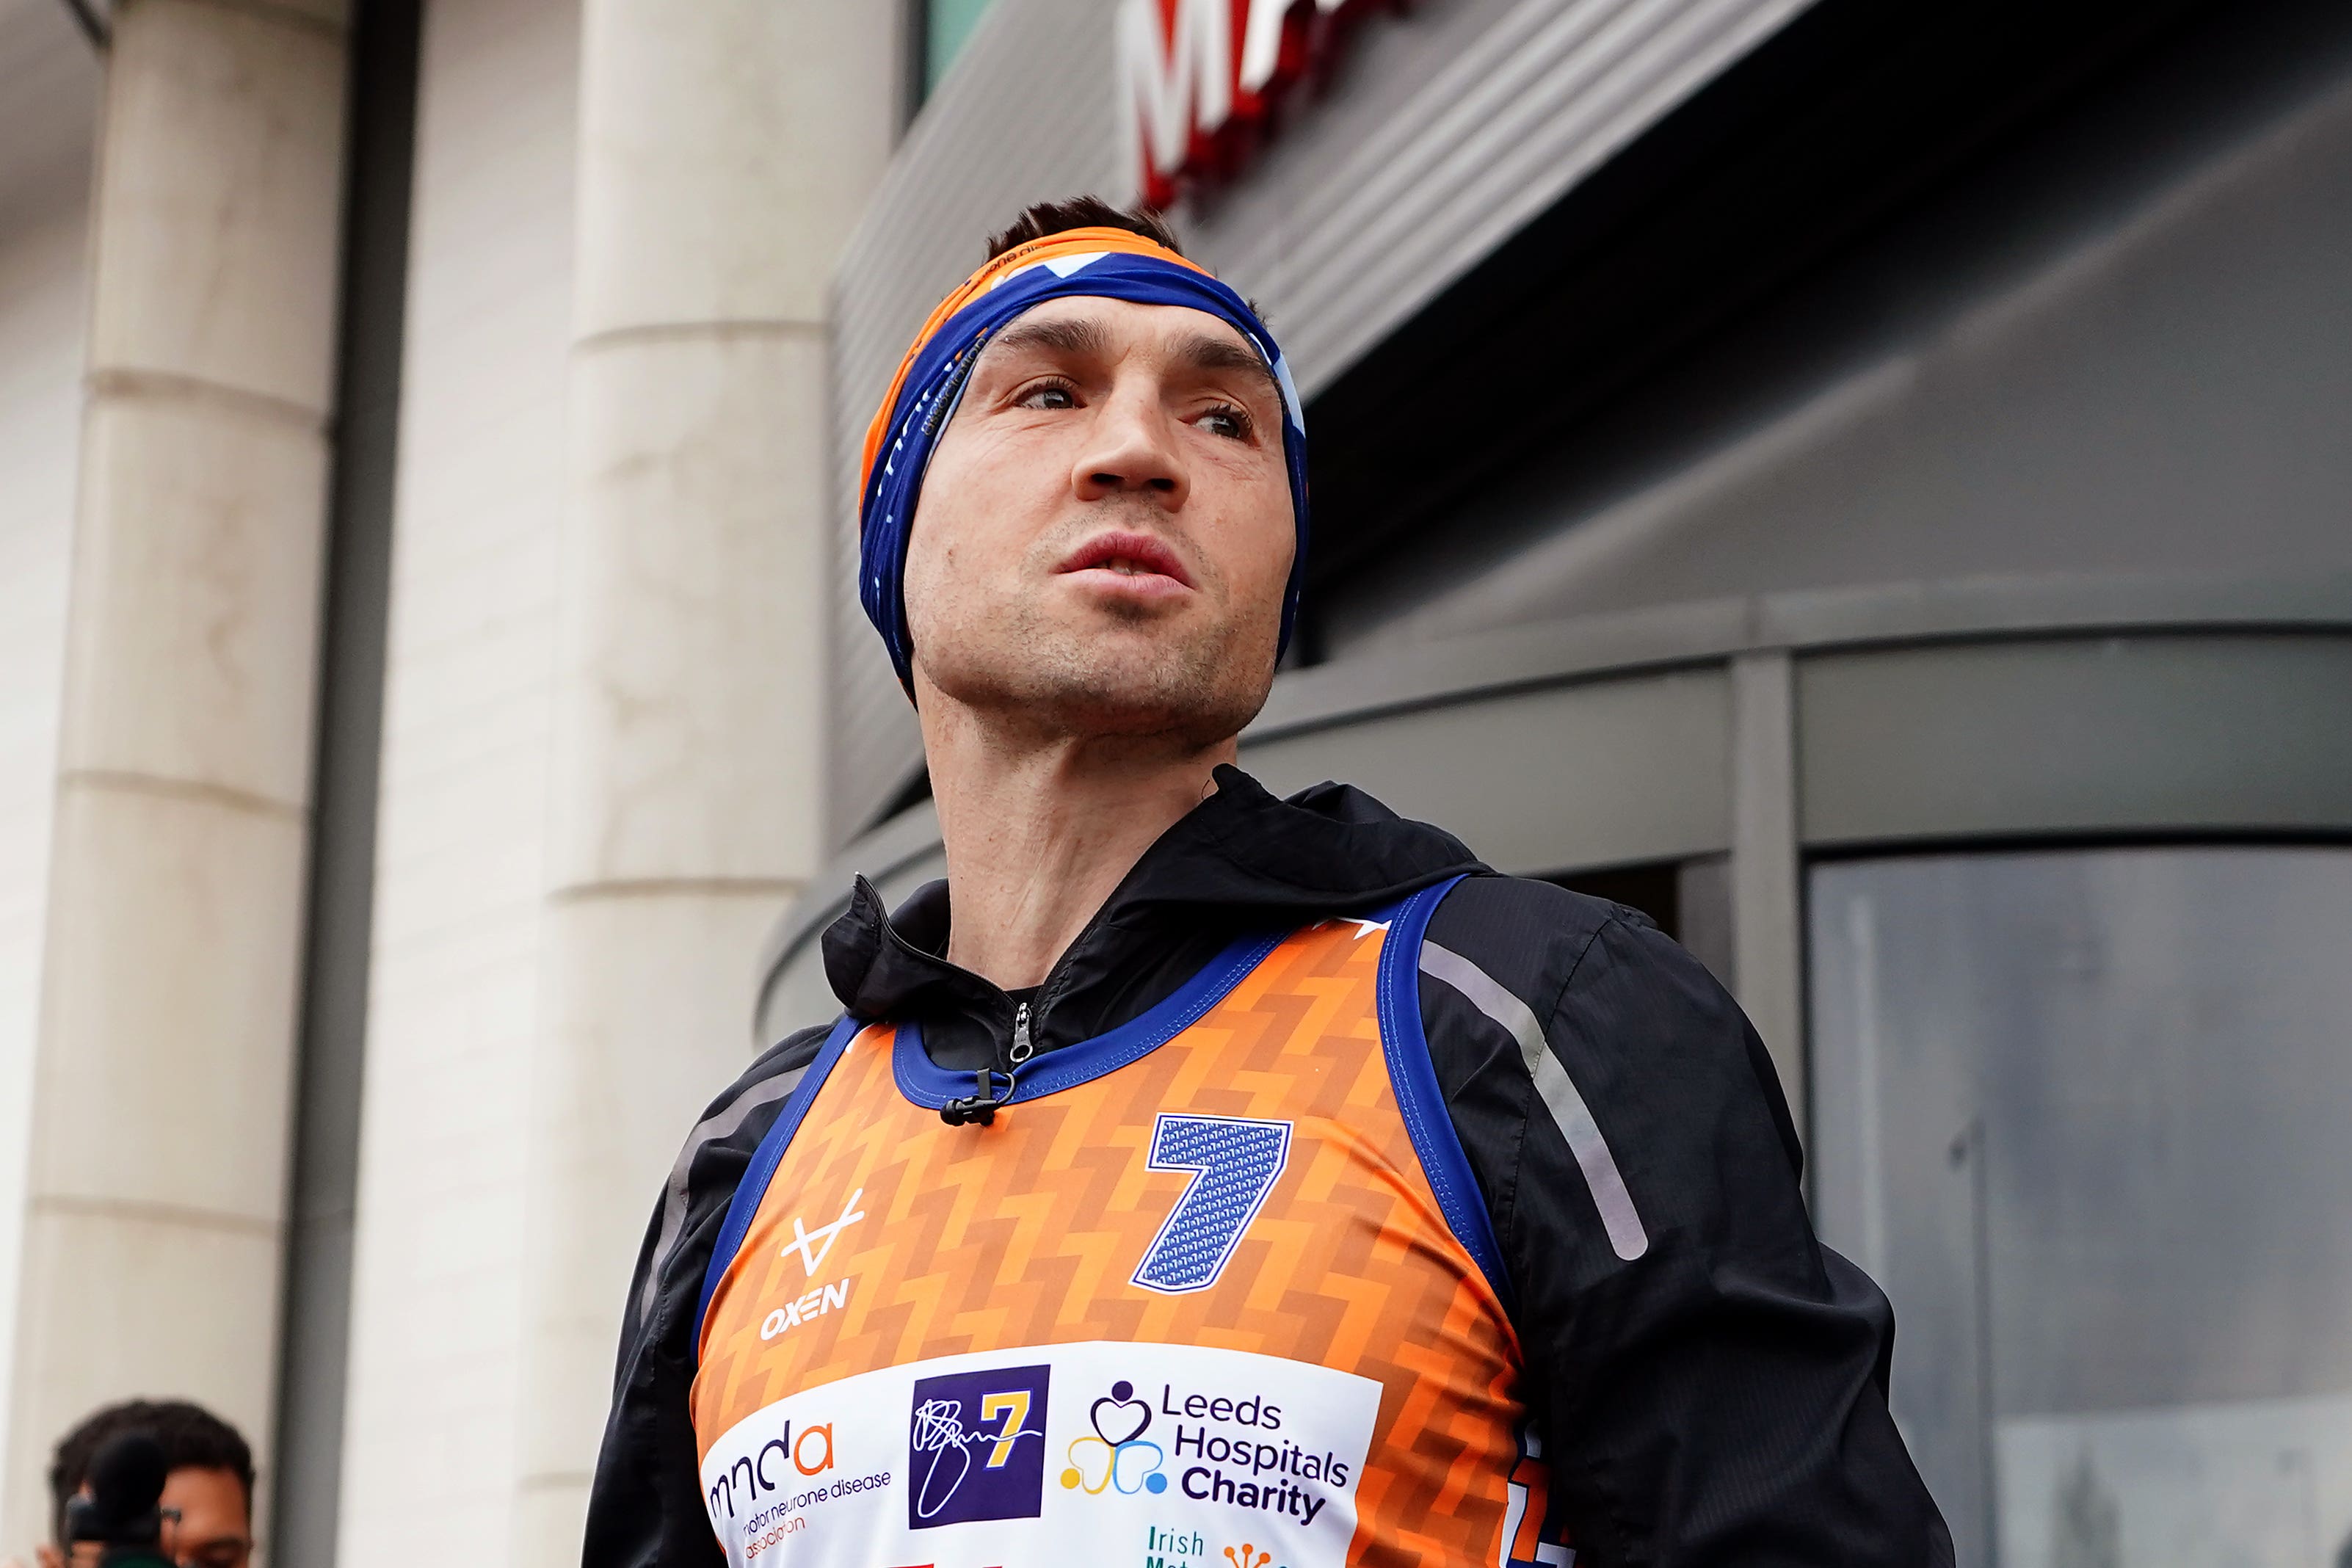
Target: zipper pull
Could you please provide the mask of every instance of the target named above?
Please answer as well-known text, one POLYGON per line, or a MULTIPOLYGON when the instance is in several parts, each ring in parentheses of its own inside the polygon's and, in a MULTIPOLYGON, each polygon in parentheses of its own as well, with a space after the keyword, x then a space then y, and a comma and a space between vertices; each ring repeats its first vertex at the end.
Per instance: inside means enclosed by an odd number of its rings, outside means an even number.
POLYGON ((1017 1004, 1008 1056, 1011 1065, 1017 1066, 1026 1061, 1034 1053, 1030 1026, 1031 1008, 1026 1001, 1017 1004))

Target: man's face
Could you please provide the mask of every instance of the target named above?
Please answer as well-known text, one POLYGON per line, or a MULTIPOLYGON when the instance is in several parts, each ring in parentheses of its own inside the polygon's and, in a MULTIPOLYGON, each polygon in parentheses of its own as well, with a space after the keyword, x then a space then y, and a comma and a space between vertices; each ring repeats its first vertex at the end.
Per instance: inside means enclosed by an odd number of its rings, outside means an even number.
MULTIPOLYGON (((163 1554, 182 1568, 245 1568, 251 1556, 249 1502, 237 1474, 227 1468, 184 1467, 169 1470, 158 1506, 164 1515, 160 1542, 163 1554)), ((82 1542, 67 1558, 46 1546, 39 1554, 49 1568, 62 1562, 78 1568, 97 1563, 104 1549, 96 1542, 82 1542)))
POLYGON ((1055 735, 1172 735, 1197 747, 1232 736, 1262 707, 1272 677, 1282 604, 1296 544, 1277 386, 1255 350, 1224 321, 1189 309, 1075 297, 1045 302, 1003 329, 982 353, 955 416, 934 448, 910 536, 904 585, 919 702, 936 692, 1055 735))
POLYGON ((170 1470, 159 1504, 167 1512, 162 1542, 164 1552, 184 1568, 244 1568, 250 1556, 249 1501, 236 1474, 229 1469, 188 1467, 170 1470), (177 1510, 176 1526, 169 1515, 177 1510))

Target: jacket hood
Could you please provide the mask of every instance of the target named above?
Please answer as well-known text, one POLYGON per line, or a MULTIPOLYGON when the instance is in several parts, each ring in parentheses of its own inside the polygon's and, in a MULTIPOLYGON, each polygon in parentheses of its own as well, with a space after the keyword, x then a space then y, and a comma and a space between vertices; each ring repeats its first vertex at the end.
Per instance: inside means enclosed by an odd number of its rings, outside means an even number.
MULTIPOLYGON (((1089 1038, 1133 1018, 1167 994, 1234 938, 1247 932, 1282 930, 1383 906, 1439 880, 1485 868, 1461 842, 1435 826, 1404 818, 1355 787, 1328 783, 1278 799, 1237 767, 1218 767, 1217 790, 1155 840, 1053 967, 1032 1004, 1032 1037, 1040 1051, 1089 1038)), ((925 885, 893 913, 862 876, 848 908, 822 938, 827 977, 846 1010, 861 1019, 923 1022, 926 1046, 943 1067, 989 1066, 1010 1031, 1014 1004, 1000 987, 946 961, 951 892, 944 880, 925 885)))

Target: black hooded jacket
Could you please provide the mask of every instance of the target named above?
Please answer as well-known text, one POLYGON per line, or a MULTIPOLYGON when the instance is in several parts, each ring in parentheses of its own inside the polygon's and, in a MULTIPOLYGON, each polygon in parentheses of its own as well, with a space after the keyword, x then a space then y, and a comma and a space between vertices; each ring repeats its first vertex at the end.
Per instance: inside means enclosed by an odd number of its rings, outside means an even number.
MULTIPOLYGON (((1885 1401, 1894 1329, 1888 1303, 1865 1275, 1816 1242, 1801 1198, 1799 1142, 1769 1057, 1735 1003, 1704 968, 1633 910, 1486 869, 1451 835, 1397 816, 1360 791, 1329 784, 1279 801, 1235 769, 1220 768, 1217 790, 1146 852, 1034 993, 1029 1034, 1040 1052, 1093 1037, 1147 1011, 1236 936, 1364 912, 1457 875, 1428 930, 1421 1008, 1435 1070, 1506 1257, 1544 1451, 1582 1565, 1949 1564, 1950 1540, 1895 1431, 1885 1401), (1648 1245, 1630 1262, 1612 1247, 1600 1197, 1530 1069, 1538 1048, 1557 1058, 1605 1143, 1648 1245)), ((705 1511, 688 1407, 698 1294, 736 1182, 826 1032, 818 1024, 761 1056, 692 1131, 648 1229, 623 1328, 615 1394, 590 1501, 584 1563, 591 1568, 723 1563, 705 1511)), ((1016 1004, 996 986, 947 962, 948 888, 931 883, 892 914, 861 878, 849 908, 823 938, 827 975, 846 1009, 860 1019, 919 1019, 933 1058, 951 1068, 1006 1067, 1016 1004)))

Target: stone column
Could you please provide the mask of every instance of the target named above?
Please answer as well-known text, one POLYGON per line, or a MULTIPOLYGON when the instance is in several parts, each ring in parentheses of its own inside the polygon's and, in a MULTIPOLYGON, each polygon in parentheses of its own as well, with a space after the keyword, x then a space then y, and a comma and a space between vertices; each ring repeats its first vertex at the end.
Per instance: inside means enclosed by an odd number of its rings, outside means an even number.
POLYGON ((14 1549, 47 1534, 46 1452, 62 1429, 101 1401, 133 1394, 190 1395, 234 1421, 267 1454, 278 1301, 339 268, 345 45, 343 0, 125 0, 114 9, 93 213, 89 342, 23 1266, 2 1538, 14 1549))
POLYGON ((585 0, 571 445, 539 1086, 516 1563, 576 1563, 585 1491, 604 1416, 628 1274, 663 1177, 702 1105, 746 1064, 754 963, 764 931, 816 867, 822 847, 823 668, 827 565, 826 303, 833 264, 888 159, 896 120, 898 8, 817 0, 585 0))

